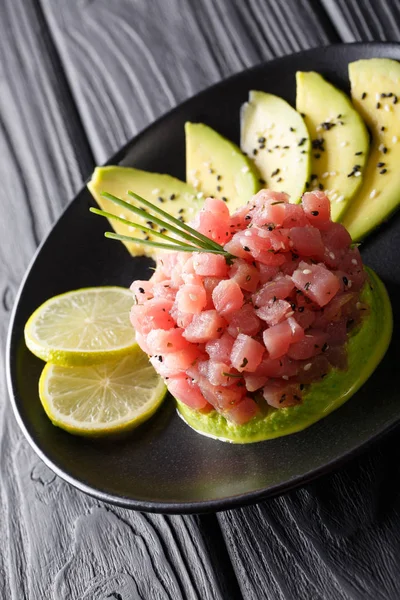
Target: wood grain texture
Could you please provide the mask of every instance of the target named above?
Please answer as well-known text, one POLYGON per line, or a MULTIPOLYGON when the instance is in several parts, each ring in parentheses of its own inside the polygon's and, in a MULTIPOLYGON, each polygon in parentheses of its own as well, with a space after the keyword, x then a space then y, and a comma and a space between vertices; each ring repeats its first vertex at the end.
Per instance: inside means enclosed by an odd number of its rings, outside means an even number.
MULTIPOLYGON (((108 507, 78 492, 54 475, 39 459, 26 442, 15 421, 7 397, 4 369, 0 374, 0 538, 0 598, 6 600, 33 600, 53 598, 57 600, 103 600, 107 598, 138 599, 219 600, 238 597, 235 577, 226 556, 222 539, 217 536, 215 548, 210 543, 209 531, 219 529, 215 516, 206 519, 171 517, 149 516, 108 507)), ((6 330, 16 290, 37 246, 65 205, 75 194, 93 168, 93 159, 61 65, 39 4, 22 0, 1 0, 0 5, 1 22, 0 27, 0 200, 2 211, 0 222, 0 359, 3 366, 6 330)))
POLYGON ((400 41, 400 3, 396 0, 321 0, 322 4, 335 27, 337 33, 344 42, 365 41, 400 41))
POLYGON ((111 3, 107 0, 83 1, 43 0, 43 6, 62 60, 96 160, 101 164, 125 142, 161 114, 179 102, 226 76, 270 58, 338 40, 337 36, 318 5, 308 0, 287 0, 280 2, 273 0, 206 0, 197 1, 179 0, 115 0, 111 3))

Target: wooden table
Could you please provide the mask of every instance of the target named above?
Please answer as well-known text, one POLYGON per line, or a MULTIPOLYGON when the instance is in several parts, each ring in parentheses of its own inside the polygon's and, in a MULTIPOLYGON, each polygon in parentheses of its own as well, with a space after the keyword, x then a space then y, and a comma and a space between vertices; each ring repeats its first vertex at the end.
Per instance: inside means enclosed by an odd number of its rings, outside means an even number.
MULTIPOLYGON (((400 4, 399 0, 119 0, 0 0, 0 192, 1 196, 0 249, 1 336, 4 341, 15 292, 37 245, 91 172, 137 132, 168 109, 219 79, 262 61, 310 47, 343 41, 400 40, 400 4)), ((165 516, 140 514, 102 504, 80 493, 54 475, 29 448, 13 417, 2 372, 0 380, 0 599, 116 600, 235 600, 400 599, 400 448, 396 432, 340 470, 297 491, 253 507, 207 516, 165 516)))

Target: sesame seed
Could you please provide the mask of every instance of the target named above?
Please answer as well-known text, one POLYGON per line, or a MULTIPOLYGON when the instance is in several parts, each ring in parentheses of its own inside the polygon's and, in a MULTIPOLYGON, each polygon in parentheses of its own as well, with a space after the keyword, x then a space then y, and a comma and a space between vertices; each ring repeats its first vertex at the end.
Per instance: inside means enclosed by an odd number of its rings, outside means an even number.
POLYGON ((317 216, 319 215, 319 211, 315 210, 313 210, 312 212, 311 210, 311 215, 313 216, 317 216))
POLYGON ((380 152, 384 152, 383 151, 385 147, 383 143, 379 145, 378 149, 380 152))
POLYGON ((361 98, 362 100, 366 98, 367 94, 366 92, 363 92, 361 96, 361 98))
POLYGON ((277 180, 277 182, 281 182, 283 180, 282 177, 279 177, 277 180))
POLYGON ((378 167, 380 168, 385 166, 385 163, 383 162, 379 162, 378 164, 377 162, 377 167, 378 167))
POLYGON ((214 173, 214 170, 211 168, 209 168, 209 173, 212 174, 214 173))
POLYGON ((369 197, 371 199, 372 199, 376 196, 377 192, 377 190, 375 189, 373 189, 370 194, 369 197))
POLYGON ((159 194, 160 190, 159 188, 156 188, 152 190, 152 194, 155 195, 159 194))
POLYGON ((245 173, 249 172, 249 167, 247 166, 245 166, 241 168, 241 172, 244 173, 245 173))
POLYGON ((378 101, 376 104, 376 108, 379 109, 380 109, 381 105, 378 101))
POLYGON ((353 176, 358 177, 362 175, 361 171, 358 171, 353 174, 355 175, 353 176))
POLYGON ((393 104, 397 104, 398 100, 398 97, 395 95, 393 99, 393 104))
POLYGON ((332 177, 333 177, 337 175, 337 172, 336 171, 332 171, 328 174, 332 177))
POLYGON ((196 294, 191 294, 193 293, 189 294, 189 296, 190 300, 194 302, 197 301, 198 298, 196 294))
POLYGON ((344 195, 340 195, 337 199, 336 202, 341 202, 343 201, 345 197, 344 195))
POLYGON ((266 138, 262 136, 263 137, 259 137, 258 140, 258 142, 262 144, 265 143, 266 139, 266 138))
POLYGON ((281 169, 277 168, 271 173, 271 177, 273 177, 279 174, 280 170, 281 169))
POLYGON ((216 188, 218 192, 222 191, 222 187, 221 186, 217 186, 216 188))
POLYGON ((250 230, 246 230, 244 233, 244 236, 249 237, 253 236, 252 235, 252 232, 250 230))
POLYGON ((314 158, 319 159, 321 155, 322 154, 316 153, 314 156, 314 158))
POLYGON ((164 201, 164 200, 161 196, 157 198, 158 202, 163 203, 164 201))
POLYGON ((341 147, 346 147, 348 144, 348 142, 346 141, 342 141, 340 144, 341 147))
POLYGON ((380 170, 380 174, 384 174, 388 171, 386 170, 388 169, 384 168, 380 170))
POLYGON ((384 110, 388 112, 391 111, 391 106, 387 104, 384 106, 384 110))
POLYGON ((218 180, 216 181, 219 181, 223 178, 222 177, 221 175, 217 175, 216 179, 218 180))
POLYGON ((381 96, 380 93, 376 93, 375 96, 376 100, 378 101, 379 100, 381 96))
POLYGON ((310 370, 310 369, 312 365, 312 363, 308 363, 304 366, 303 370, 306 371, 310 370))
POLYGON ((335 258, 335 254, 332 252, 331 253, 330 251, 329 256, 333 261, 335 258))
POLYGON ((352 281, 350 280, 348 280, 348 285, 346 286, 350 289, 352 286, 352 281))
POLYGON ((353 265, 357 265, 357 260, 353 258, 351 261, 351 262, 353 265))
POLYGON ((228 200, 227 197, 224 196, 223 195, 221 199, 225 202, 229 201, 228 200))
POLYGON ((289 377, 287 375, 283 375, 282 378, 283 379, 287 381, 288 379, 289 381, 289 377))
POLYGON ((253 152, 252 152, 255 157, 258 153, 258 150, 257 149, 253 149, 253 152))
POLYGON ((312 273, 312 271, 308 269, 304 269, 303 271, 304 272, 302 273, 307 275, 312 273))
POLYGON ((397 136, 393 136, 392 138, 392 142, 395 143, 397 143, 398 139, 398 138, 397 136))
POLYGON ((198 192, 200 193, 197 193, 196 197, 199 199, 203 198, 204 194, 203 192, 198 192))
POLYGON ((361 155, 364 153, 361 151, 359 151, 354 154, 357 156, 361 155))
POLYGON ((324 172, 321 176, 322 179, 324 179, 328 177, 329 177, 329 172, 324 172))
POLYGON ((294 315, 294 311, 289 311, 291 312, 286 313, 286 315, 285 315, 287 318, 292 316, 294 315))

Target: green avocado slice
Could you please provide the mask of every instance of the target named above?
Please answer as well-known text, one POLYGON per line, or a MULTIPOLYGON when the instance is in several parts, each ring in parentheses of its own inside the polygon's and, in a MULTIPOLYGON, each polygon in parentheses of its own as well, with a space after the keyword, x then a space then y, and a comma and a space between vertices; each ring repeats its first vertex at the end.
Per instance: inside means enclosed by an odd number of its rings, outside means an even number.
POLYGON ((187 122, 185 126, 186 146, 186 178, 188 183, 198 190, 204 197, 211 196, 223 199, 227 204, 231 213, 246 204, 250 199, 260 188, 259 175, 253 164, 234 143, 225 138, 210 127, 204 124, 187 122))
MULTIPOLYGON (((190 221, 201 207, 203 202, 198 198, 197 190, 185 183, 171 176, 131 168, 116 166, 96 167, 87 186, 96 201, 103 210, 134 222, 146 224, 145 220, 100 195, 104 192, 108 192, 122 199, 131 204, 135 204, 135 200, 127 194, 128 190, 136 192, 147 200, 159 205, 164 210, 177 218, 181 218, 186 222, 190 221)), ((124 245, 133 256, 155 256, 157 250, 139 243, 123 241, 124 245)), ((132 236, 138 238, 145 238, 148 234, 111 219, 110 223, 117 234, 132 236)), ((156 241, 161 240, 150 234, 148 239, 156 241)), ((161 228, 157 225, 153 225, 154 230, 161 228)))
POLYGON ((369 278, 362 293, 362 300, 370 306, 370 313, 364 318, 362 326, 352 335, 347 343, 348 355, 348 368, 345 372, 334 369, 322 380, 311 385, 308 392, 304 394, 303 404, 297 406, 280 409, 267 407, 264 414, 241 426, 235 426, 216 411, 208 414, 202 414, 177 401, 179 414, 189 426, 204 435, 228 442, 244 444, 266 440, 294 433, 304 429, 321 419, 342 405, 366 382, 382 359, 390 343, 393 325, 391 304, 384 284, 372 270, 366 268, 369 278))
POLYGON ((347 95, 328 82, 319 74, 315 72, 296 72, 297 89, 296 98, 296 109, 303 114, 312 141, 310 189, 324 189, 331 202, 331 208, 332 220, 337 221, 341 219, 350 205, 352 199, 361 186, 365 164, 367 160, 369 147, 369 137, 367 129, 362 119, 353 106, 347 95), (353 175, 348 175, 357 167, 353 175))
POLYGON ((242 106, 241 113, 241 148, 254 162, 265 182, 265 187, 277 191, 285 192, 289 194, 291 202, 299 202, 310 173, 310 141, 308 132, 302 117, 283 99, 274 95, 258 91, 251 91, 249 95, 249 101, 242 106))
POLYGON ((400 63, 394 60, 377 58, 349 63, 349 74, 351 85, 351 94, 354 105, 369 127, 372 136, 371 153, 364 174, 364 181, 362 186, 342 221, 355 241, 361 240, 371 231, 389 217, 400 204, 400 63))

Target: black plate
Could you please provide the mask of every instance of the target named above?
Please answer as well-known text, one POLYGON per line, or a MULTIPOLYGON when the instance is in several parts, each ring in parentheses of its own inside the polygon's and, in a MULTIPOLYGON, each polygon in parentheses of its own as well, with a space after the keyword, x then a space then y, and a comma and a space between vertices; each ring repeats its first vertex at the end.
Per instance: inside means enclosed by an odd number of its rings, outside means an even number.
MULTIPOLYGON (((11 322, 8 351, 8 376, 11 399, 17 419, 26 437, 39 456, 59 475, 78 488, 102 500, 140 510, 169 513, 186 513, 226 509, 253 502, 288 490, 326 472, 395 425, 400 421, 400 406, 395 377, 395 358, 399 356, 400 250, 400 220, 398 216, 369 239, 362 249, 365 262, 377 271, 388 286, 395 312, 395 331, 392 345, 385 359, 366 385, 343 407, 303 432, 279 439, 250 445, 232 445, 211 440, 196 434, 177 417, 171 402, 167 402, 152 419, 123 441, 91 441, 72 436, 51 425, 41 406, 37 393, 38 380, 43 364, 28 351, 23 341, 23 327, 31 312, 50 296, 81 287, 110 284, 128 286, 134 278, 147 278, 149 260, 131 258, 122 245, 103 238, 106 222, 89 213, 88 208, 92 203, 90 194, 84 188, 68 207, 38 251, 22 285, 11 322)), ((183 179, 185 175, 184 144, 184 124, 186 120, 205 122, 236 142, 239 138, 239 109, 251 89, 260 89, 277 94, 295 104, 295 71, 300 70, 317 70, 342 89, 348 90, 347 63, 361 58, 388 57, 400 60, 400 46, 392 44, 356 44, 319 48, 276 60, 241 73, 201 93, 169 113, 127 144, 110 162, 174 175, 183 179)))

